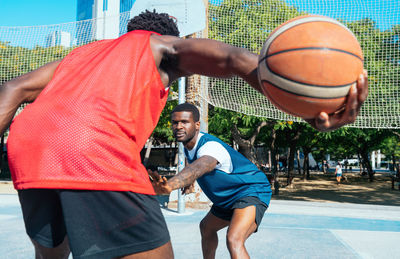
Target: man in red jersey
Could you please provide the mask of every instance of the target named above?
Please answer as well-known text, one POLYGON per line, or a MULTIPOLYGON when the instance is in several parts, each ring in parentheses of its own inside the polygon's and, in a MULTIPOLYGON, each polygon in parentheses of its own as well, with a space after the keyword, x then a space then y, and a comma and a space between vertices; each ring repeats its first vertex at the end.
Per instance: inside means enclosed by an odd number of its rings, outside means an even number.
MULTIPOLYGON (((206 39, 180 39, 174 21, 165 14, 145 12, 131 20, 128 26, 128 33, 114 40, 102 40, 77 48, 61 60, 49 63, 38 69, 3 84, 0 89, 0 134, 4 132, 10 124, 17 109, 23 102, 32 102, 11 124, 8 142, 9 161, 14 185, 18 191, 23 212, 26 230, 34 245, 37 258, 67 258, 71 250, 74 258, 174 258, 168 231, 146 171, 140 160, 140 151, 156 125, 168 95, 168 86, 179 77, 200 74, 213 77, 224 77, 239 76, 256 89, 261 92, 257 77, 258 56, 245 49, 206 39)), ((308 123, 321 131, 331 130, 354 121, 367 95, 367 84, 366 75, 360 75, 357 86, 353 86, 347 99, 346 109, 339 114, 329 115, 322 113, 308 123)))

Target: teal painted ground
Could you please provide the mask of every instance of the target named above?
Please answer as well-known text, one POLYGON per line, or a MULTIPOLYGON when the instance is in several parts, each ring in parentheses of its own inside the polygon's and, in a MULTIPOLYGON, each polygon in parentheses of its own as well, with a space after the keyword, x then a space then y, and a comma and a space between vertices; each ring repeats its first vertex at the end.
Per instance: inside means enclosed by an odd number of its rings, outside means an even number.
MULTIPOLYGON (((385 259, 400 258, 400 207, 390 206, 366 205, 335 203, 322 203, 295 201, 280 201, 274 200, 264 217, 258 232, 252 235, 248 240, 246 245, 252 258, 371 258, 380 258, 385 259)), ((32 246, 25 233, 17 195, 0 195, 0 252, 1 258, 34 258, 32 246)), ((163 209, 170 232, 176 259, 201 258, 200 234, 198 228, 199 221, 206 215, 207 210, 196 210, 188 209, 180 215, 175 210, 163 209)), ((219 234, 220 240, 216 258, 229 258, 229 254, 225 246, 225 238, 226 230, 222 230, 219 234)))

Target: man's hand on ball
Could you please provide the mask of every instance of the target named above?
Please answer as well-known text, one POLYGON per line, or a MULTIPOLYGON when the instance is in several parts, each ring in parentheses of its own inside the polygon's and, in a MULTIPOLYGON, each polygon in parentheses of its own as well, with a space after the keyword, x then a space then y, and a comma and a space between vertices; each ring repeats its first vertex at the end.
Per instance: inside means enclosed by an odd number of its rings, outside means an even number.
POLYGON ((366 99, 368 95, 368 78, 367 71, 364 69, 364 73, 360 75, 357 81, 357 84, 352 86, 350 89, 344 109, 337 112, 329 115, 325 112, 321 112, 315 119, 305 119, 311 126, 320 131, 325 132, 334 130, 343 126, 347 124, 351 124, 355 121, 358 114, 362 105, 366 99))

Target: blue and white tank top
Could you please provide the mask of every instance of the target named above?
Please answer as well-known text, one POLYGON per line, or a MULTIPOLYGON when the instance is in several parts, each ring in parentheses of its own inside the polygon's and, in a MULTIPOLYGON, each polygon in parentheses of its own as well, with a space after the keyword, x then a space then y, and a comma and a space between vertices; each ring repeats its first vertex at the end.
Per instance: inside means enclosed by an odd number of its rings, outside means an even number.
POLYGON ((185 156, 190 164, 202 156, 207 155, 215 158, 219 162, 214 170, 197 179, 199 185, 210 200, 217 206, 225 208, 229 208, 240 198, 252 196, 258 197, 264 203, 268 206, 270 201, 272 192, 270 184, 265 174, 261 171, 249 160, 237 151, 216 137, 206 133, 199 133, 195 147, 191 150, 185 149, 185 156))

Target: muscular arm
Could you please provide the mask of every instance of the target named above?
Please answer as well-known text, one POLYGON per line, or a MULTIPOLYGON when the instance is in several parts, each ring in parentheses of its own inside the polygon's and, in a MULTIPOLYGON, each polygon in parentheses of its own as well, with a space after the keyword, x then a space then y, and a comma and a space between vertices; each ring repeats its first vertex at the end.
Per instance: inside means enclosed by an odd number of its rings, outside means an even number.
POLYGON ((0 134, 1 136, 8 127, 12 120, 18 108, 22 103, 29 102, 33 102, 40 93, 48 83, 51 79, 53 75, 56 68, 61 61, 59 60, 47 64, 33 71, 11 80, 7 82, 0 86, 0 134))
POLYGON ((168 180, 168 185, 173 190, 177 189, 182 188, 191 184, 197 179, 203 175, 212 171, 216 166, 218 162, 216 159, 210 156, 203 156, 198 159, 191 164, 187 165, 184 169, 172 178, 168 180))
MULTIPOLYGON (((162 54, 163 60, 160 59, 160 68, 168 74, 170 83, 182 76, 189 76, 193 74, 198 74, 212 77, 227 78, 234 76, 238 76, 242 78, 254 88, 261 92, 257 76, 258 55, 243 48, 239 48, 222 42, 208 39, 182 39, 170 36, 158 36, 152 41, 153 55, 156 48, 162 54)), ((154 59, 158 60, 156 54, 154 59)))
MULTIPOLYGON (((179 77, 197 74, 214 77, 227 78, 235 75, 242 78, 255 89, 262 93, 261 87, 258 81, 257 73, 258 61, 258 55, 242 48, 238 48, 218 41, 207 39, 181 39, 170 36, 156 36, 152 38, 152 45, 153 53, 160 70, 160 73, 164 75, 164 84, 170 84, 179 77)), ((368 93, 368 84, 366 70, 359 78, 356 85, 349 93, 344 111, 331 115, 321 112, 315 119, 306 120, 311 126, 320 131, 330 131, 354 122, 364 101, 366 100, 368 93)))
POLYGON ((242 78, 254 88, 259 91, 261 91, 257 76, 258 55, 243 48, 239 48, 217 41, 205 39, 187 39, 187 40, 176 42, 173 46, 178 55, 179 63, 179 68, 182 73, 193 74, 200 74, 208 76, 228 78, 234 76, 238 76, 242 78), (194 58, 198 62, 193 62, 194 58))
POLYGON ((166 177, 161 177, 157 172, 148 171, 152 179, 152 184, 154 189, 157 194, 169 194, 171 191, 188 186, 193 183, 197 179, 203 175, 210 172, 214 169, 218 162, 215 158, 205 155, 207 156, 203 156, 187 166, 180 172, 176 175, 167 181, 166 177))

